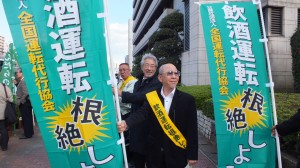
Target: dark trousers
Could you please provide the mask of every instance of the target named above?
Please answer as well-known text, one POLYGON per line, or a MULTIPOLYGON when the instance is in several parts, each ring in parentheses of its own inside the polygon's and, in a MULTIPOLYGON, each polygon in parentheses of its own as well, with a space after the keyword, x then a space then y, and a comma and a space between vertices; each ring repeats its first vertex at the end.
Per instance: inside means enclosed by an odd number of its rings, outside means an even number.
POLYGON ((28 137, 29 138, 33 136, 34 132, 33 127, 33 123, 32 108, 26 105, 22 104, 19 107, 21 112, 22 120, 24 131, 24 136, 28 137))
POLYGON ((146 159, 145 155, 142 155, 138 153, 134 152, 132 153, 133 157, 133 160, 135 168, 145 168, 146 163, 146 159))
POLYGON ((9 138, 8 134, 7 125, 5 120, 0 120, 0 131, 1 137, 0 141, 1 143, 1 149, 7 149, 8 145, 9 138))
POLYGON ((164 152, 160 150, 157 150, 153 156, 153 154, 149 154, 148 152, 147 159, 149 162, 149 164, 147 168, 166 168, 165 160, 164 156, 164 152))
POLYGON ((155 146, 150 146, 152 147, 147 149, 148 153, 147 157, 146 158, 148 165, 147 163, 147 168, 182 168, 186 167, 187 163, 186 159, 183 158, 185 157, 179 158, 175 158, 175 156, 170 156, 173 155, 169 152, 170 153, 166 153, 165 149, 155 146))

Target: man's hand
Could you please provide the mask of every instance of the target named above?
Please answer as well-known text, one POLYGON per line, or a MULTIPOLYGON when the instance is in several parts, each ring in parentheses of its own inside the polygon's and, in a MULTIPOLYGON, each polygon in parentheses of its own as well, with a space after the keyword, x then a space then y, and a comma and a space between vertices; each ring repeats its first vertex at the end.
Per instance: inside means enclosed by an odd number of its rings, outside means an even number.
POLYGON ((114 87, 112 85, 112 92, 114 96, 114 91, 115 93, 114 88, 114 87))
POLYGON ((275 136, 276 136, 276 125, 274 125, 271 130, 272 130, 272 135, 275 136))
POLYGON ((127 128, 127 125, 125 121, 123 120, 117 123, 118 132, 120 133, 124 132, 127 128))
POLYGON ((121 97, 122 97, 122 90, 118 89, 118 96, 121 97))
POLYGON ((196 164, 197 162, 197 160, 188 160, 189 167, 190 166, 192 166, 196 164))

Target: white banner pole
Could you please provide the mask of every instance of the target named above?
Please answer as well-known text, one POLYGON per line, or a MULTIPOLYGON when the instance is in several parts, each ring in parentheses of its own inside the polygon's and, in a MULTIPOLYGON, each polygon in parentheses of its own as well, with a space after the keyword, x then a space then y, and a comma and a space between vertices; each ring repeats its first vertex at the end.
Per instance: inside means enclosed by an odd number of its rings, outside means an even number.
MULTIPOLYGON (((277 120, 277 116, 275 100, 274 91, 274 82, 273 82, 271 69, 269 53, 268 48, 268 40, 266 36, 266 34, 264 22, 263 13, 262 9, 261 0, 252 0, 253 4, 259 5, 260 20, 262 27, 263 35, 263 39, 259 40, 264 43, 265 52, 266 56, 269 78, 269 82, 271 82, 267 85, 269 86, 271 90, 272 105, 273 113, 273 117, 274 123, 276 126, 278 122, 277 120)), ((275 136, 276 140, 277 158, 278 162, 278 167, 281 168, 282 168, 281 152, 280 147, 279 137, 277 131, 275 136)))
MULTIPOLYGON (((109 19, 108 14, 107 0, 104 0, 104 11, 105 29, 105 33, 106 45, 107 53, 110 59, 110 67, 111 81, 114 88, 115 103, 117 112, 117 121, 121 121, 122 120, 121 117, 119 101, 117 86, 117 84, 113 70, 113 57, 111 56, 110 39, 110 23, 109 19)), ((120 143, 122 144, 123 156, 125 167, 126 168, 128 168, 128 164, 126 150, 124 135, 124 133, 119 134, 121 135, 120 143)))

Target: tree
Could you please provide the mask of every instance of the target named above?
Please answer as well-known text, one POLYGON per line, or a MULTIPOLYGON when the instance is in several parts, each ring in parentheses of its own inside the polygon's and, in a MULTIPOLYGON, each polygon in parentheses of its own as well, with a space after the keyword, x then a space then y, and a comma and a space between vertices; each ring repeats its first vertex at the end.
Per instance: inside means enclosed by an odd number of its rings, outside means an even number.
MULTIPOLYGON (((149 39, 147 48, 146 53, 151 53, 157 57, 159 66, 166 63, 173 63, 179 71, 181 68, 181 62, 180 57, 183 50, 183 13, 175 12, 168 15, 160 21, 159 29, 155 32, 152 35, 149 39)), ((133 76, 138 76, 142 75, 140 64, 141 59, 143 55, 139 55, 134 58, 132 72, 133 76)))
POLYGON ((183 14, 182 14, 178 12, 173 12, 175 13, 172 13, 165 17, 160 23, 159 27, 162 28, 169 28, 174 30, 178 32, 183 32, 184 28, 183 25, 183 14))
POLYGON ((290 43, 292 55, 292 72, 294 79, 294 89, 296 93, 300 93, 300 28, 298 27, 296 31, 291 38, 290 43))

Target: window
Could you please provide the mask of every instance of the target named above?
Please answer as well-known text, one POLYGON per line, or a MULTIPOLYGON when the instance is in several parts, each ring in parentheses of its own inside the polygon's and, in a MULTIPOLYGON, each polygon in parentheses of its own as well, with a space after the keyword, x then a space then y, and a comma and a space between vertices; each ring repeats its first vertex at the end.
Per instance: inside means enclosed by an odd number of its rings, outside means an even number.
MULTIPOLYGON (((282 32, 283 22, 283 8, 279 7, 273 7, 267 6, 262 9, 263 13, 265 27, 266 31, 266 35, 269 36, 279 36, 283 34, 282 32)), ((260 23, 260 28, 262 34, 262 29, 261 22, 258 23, 260 23)), ((258 17, 260 14, 258 10, 258 17)), ((259 17, 259 21, 260 21, 260 17, 259 17)))
POLYGON ((299 28, 300 26, 300 9, 298 9, 298 14, 297 23, 299 24, 297 24, 299 28))
POLYGON ((282 33, 282 8, 274 7, 272 7, 270 11, 270 34, 273 35, 281 35, 282 33))

